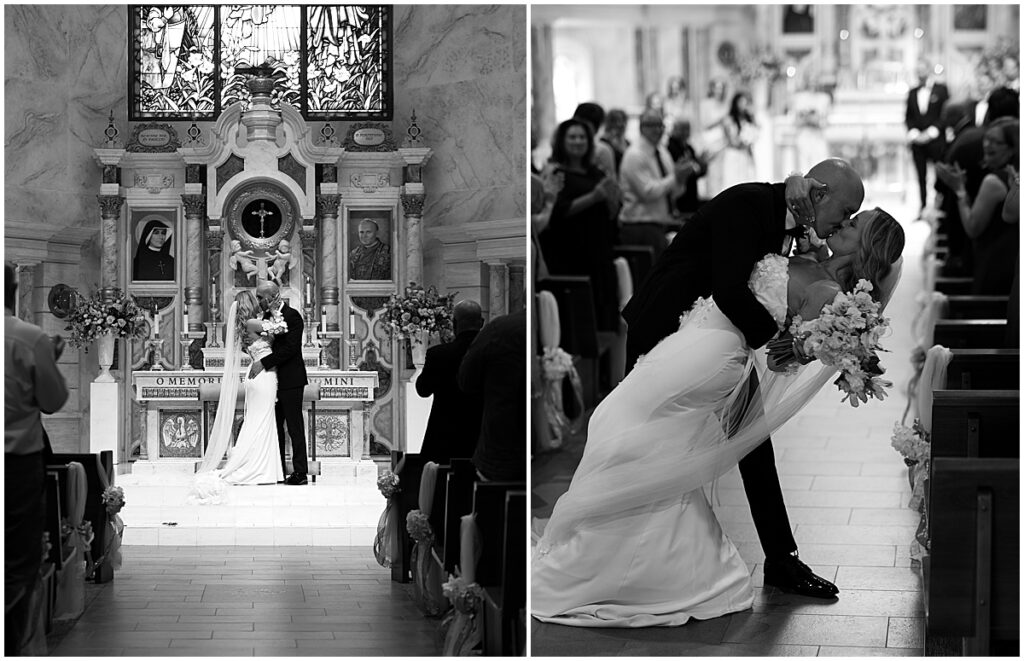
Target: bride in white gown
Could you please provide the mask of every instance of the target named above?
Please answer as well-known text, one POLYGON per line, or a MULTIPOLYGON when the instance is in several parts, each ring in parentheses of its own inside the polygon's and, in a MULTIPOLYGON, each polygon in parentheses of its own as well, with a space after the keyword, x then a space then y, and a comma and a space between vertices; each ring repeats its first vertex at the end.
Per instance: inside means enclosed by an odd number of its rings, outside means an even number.
POLYGON ((211 430, 206 452, 197 472, 188 501, 207 505, 224 502, 227 485, 276 484, 284 479, 280 458, 275 415, 275 404, 277 393, 277 373, 273 370, 265 370, 252 379, 240 375, 245 394, 243 419, 233 448, 229 448, 232 432, 240 373, 242 349, 255 361, 271 353, 270 340, 261 335, 263 329, 258 302, 253 292, 244 291, 237 296, 230 309, 226 328, 231 329, 226 339, 225 368, 217 411, 211 430), (228 457, 224 465, 220 464, 226 452, 228 457))
MULTIPOLYGON (((593 413, 584 454, 567 493, 560 498, 534 551, 532 565, 532 615, 543 621, 576 626, 607 627, 671 626, 685 624, 690 618, 707 619, 750 608, 753 596, 749 570, 717 521, 702 487, 726 472, 773 431, 789 419, 835 374, 835 369, 811 364, 794 376, 765 370, 764 354, 747 348, 743 335, 710 299, 699 299, 681 320, 679 329, 649 352, 593 413), (757 398, 746 406, 742 400, 750 369, 757 369, 760 382, 757 398)), ((826 265, 769 254, 756 265, 749 281, 750 289, 783 329, 794 314, 816 318, 822 306, 862 277, 871 280, 885 305, 898 277, 904 235, 898 223, 880 209, 860 213, 828 240, 835 256, 826 265)))

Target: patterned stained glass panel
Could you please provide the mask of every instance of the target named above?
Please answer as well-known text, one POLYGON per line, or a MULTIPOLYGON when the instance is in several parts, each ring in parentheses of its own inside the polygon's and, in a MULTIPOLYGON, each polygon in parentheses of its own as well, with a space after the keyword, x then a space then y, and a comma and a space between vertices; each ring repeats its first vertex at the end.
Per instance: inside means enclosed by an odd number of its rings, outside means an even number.
POLYGON ((137 6, 132 8, 132 20, 134 39, 132 52, 135 75, 133 79, 132 102, 132 119, 196 116, 205 119, 214 119, 219 109, 215 107, 215 63, 213 58, 215 33, 215 8, 208 6, 137 6))
POLYGON ((292 104, 308 119, 387 120, 392 118, 391 6, 310 6, 288 5, 157 6, 131 6, 133 37, 130 56, 135 68, 130 81, 130 120, 153 119, 186 119, 215 120, 228 105, 249 99, 246 74, 236 73, 236 67, 269 66, 276 81, 271 102, 292 104))
POLYGON ((302 7, 283 5, 227 5, 220 8, 221 21, 220 66, 222 90, 221 99, 224 108, 237 101, 248 101, 250 94, 245 85, 248 76, 235 72, 236 67, 266 66, 271 68, 276 82, 271 97, 274 104, 284 102, 300 107, 300 72, 301 48, 300 44, 302 7))
POLYGON ((354 118, 390 119, 392 94, 390 76, 390 9, 382 6, 312 6, 308 8, 307 33, 306 90, 307 118, 354 118))

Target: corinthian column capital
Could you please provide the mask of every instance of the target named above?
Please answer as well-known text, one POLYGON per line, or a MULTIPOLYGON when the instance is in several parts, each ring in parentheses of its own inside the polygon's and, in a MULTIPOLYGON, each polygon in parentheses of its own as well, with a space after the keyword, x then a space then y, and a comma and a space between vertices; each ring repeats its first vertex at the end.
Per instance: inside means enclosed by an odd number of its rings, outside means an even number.
POLYGON ((97 198, 100 204, 101 216, 105 218, 115 218, 119 216, 121 207, 124 200, 120 196, 110 195, 99 195, 97 198))
POLYGON ((205 204, 206 202, 205 195, 199 194, 181 194, 186 216, 197 216, 202 217, 205 213, 205 204))
POLYGON ((425 194, 402 194, 401 199, 405 216, 422 216, 425 198, 425 194))

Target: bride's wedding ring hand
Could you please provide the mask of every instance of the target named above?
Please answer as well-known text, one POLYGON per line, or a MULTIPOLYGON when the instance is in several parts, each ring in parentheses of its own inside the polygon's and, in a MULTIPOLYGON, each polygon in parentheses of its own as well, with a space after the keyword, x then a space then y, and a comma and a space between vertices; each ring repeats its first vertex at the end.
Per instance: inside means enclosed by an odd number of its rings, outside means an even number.
POLYGON ((825 189, 826 185, 815 179, 794 174, 788 177, 785 182, 785 196, 787 207, 793 214, 797 222, 805 224, 813 223, 815 219, 814 207, 811 198, 811 192, 816 189, 825 189))

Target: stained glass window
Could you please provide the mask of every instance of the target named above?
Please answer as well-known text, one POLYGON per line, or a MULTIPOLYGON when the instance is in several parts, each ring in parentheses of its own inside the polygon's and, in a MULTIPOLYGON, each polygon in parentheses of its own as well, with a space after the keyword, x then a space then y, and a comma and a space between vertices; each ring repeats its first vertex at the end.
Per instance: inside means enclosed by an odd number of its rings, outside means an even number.
POLYGON ((222 5, 218 6, 132 6, 130 17, 133 37, 131 52, 134 73, 130 83, 130 119, 216 119, 225 107, 250 98, 245 83, 248 76, 237 69, 257 66, 270 69, 276 81, 271 101, 276 104, 283 102, 296 106, 307 119, 391 120, 393 95, 391 77, 391 6, 222 5))

